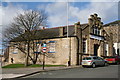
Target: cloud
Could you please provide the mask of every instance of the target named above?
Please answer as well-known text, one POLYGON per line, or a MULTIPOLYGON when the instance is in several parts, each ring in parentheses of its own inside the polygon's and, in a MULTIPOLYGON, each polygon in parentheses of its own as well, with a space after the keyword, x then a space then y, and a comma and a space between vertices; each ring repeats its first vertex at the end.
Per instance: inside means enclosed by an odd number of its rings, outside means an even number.
POLYGON ((51 3, 47 5, 41 5, 37 7, 40 9, 45 9, 45 10, 48 15, 48 22, 50 26, 51 27, 60 26, 67 25, 67 5, 66 4, 68 3, 62 2, 54 2, 56 3, 51 3))
MULTIPOLYGON (((69 14, 68 18, 69 16, 69 24, 74 24, 76 22, 80 21, 82 23, 87 23, 88 21, 89 16, 92 14, 97 13, 99 17, 101 17, 103 22, 106 23, 116 20, 118 17, 118 6, 117 4, 119 3, 115 2, 92 2, 93 1, 94 1, 96 0, 91 0, 91 1, 90 3, 86 5, 81 5, 83 6, 78 5, 76 6, 75 2, 74 5, 71 5, 71 2, 69 5, 69 11, 68 16, 69 14)), ((41 6, 40 4, 39 8, 43 8, 44 6, 45 11, 49 14, 48 19, 49 24, 51 24, 51 27, 58 26, 67 25, 67 3, 63 2, 53 2, 55 3, 51 3, 47 5, 43 5, 41 6)), ((84 2, 81 3, 84 4, 84 2)))
POLYGON ((13 6, 11 3, 7 3, 9 4, 5 7, 4 6, 0 7, 0 11, 2 8, 2 14, 1 12, 2 16, 0 16, 1 19, 2 17, 2 30, 3 30, 7 27, 8 27, 11 22, 12 22, 14 17, 16 17, 19 13, 23 13, 24 12, 23 7, 22 5, 13 6))
POLYGON ((116 2, 93 2, 91 3, 87 5, 86 5, 84 9, 78 8, 79 7, 70 6, 69 10, 70 12, 70 19, 75 18, 81 22, 82 23, 86 23, 88 19, 89 15, 96 13, 102 18, 102 21, 106 23, 112 21, 112 20, 116 20, 118 18, 117 14, 118 16, 118 8, 117 10, 118 7, 116 2))
POLYGON ((119 2, 119 0, 87 0, 85 1, 97 2, 119 2))
MULTIPOLYGON (((113 20, 115 20, 119 17, 117 16, 118 14, 117 9, 118 7, 117 2, 90 2, 90 3, 86 5, 81 9, 81 6, 76 6, 75 2, 74 5, 69 4, 69 14, 67 14, 67 3, 65 2, 54 2, 52 3, 45 4, 41 4, 37 7, 40 9, 44 9, 48 15, 48 22, 50 26, 51 27, 62 26, 67 25, 67 15, 69 15, 69 24, 74 24, 76 22, 80 21, 82 23, 87 23, 88 21, 88 17, 92 14, 96 13, 101 17, 103 22, 106 23, 107 23, 113 20)), ((21 5, 13 6, 12 4, 8 4, 8 6, 0 8, 0 11, 3 10, 1 14, 0 12, 0 16, 2 14, 3 19, 2 22, 3 20, 3 25, 8 25, 17 14, 20 13, 24 12, 24 10, 25 6, 21 5)), ((95 0, 91 0, 89 1, 93 1, 95 0)), ((85 3, 83 2, 82 2, 83 4, 85 3)))
POLYGON ((50 26, 60 26, 68 24, 67 23, 67 6, 65 2, 57 2, 59 3, 49 4, 46 8, 47 13, 50 15, 48 18, 49 23, 53 24, 50 26))
POLYGON ((2 6, 0 6, 0 43, 1 41, 0 46, 0 50, 2 47, 1 48, 2 44, 2 36, 3 38, 2 34, 4 34, 2 32, 8 27, 9 27, 10 22, 12 22, 14 17, 17 16, 18 13, 23 13, 24 10, 23 10, 21 5, 17 6, 13 6, 13 5, 9 3, 6 7, 2 6))
POLYGON ((8 2, 69 2, 67 1, 72 2, 119 2, 119 0, 3 0, 1 1, 8 2))
POLYGON ((2 25, 2 17, 3 15, 2 10, 2 6, 0 6, 0 25, 2 25))

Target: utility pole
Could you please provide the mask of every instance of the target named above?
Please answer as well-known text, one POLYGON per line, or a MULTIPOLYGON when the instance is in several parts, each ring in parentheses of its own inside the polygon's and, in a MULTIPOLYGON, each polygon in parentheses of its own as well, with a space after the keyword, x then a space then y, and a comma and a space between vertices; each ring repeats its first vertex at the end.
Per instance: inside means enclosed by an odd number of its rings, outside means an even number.
POLYGON ((67 36, 69 48, 69 52, 68 50, 69 57, 68 66, 71 66, 71 37, 69 40, 69 0, 67 0, 67 36))

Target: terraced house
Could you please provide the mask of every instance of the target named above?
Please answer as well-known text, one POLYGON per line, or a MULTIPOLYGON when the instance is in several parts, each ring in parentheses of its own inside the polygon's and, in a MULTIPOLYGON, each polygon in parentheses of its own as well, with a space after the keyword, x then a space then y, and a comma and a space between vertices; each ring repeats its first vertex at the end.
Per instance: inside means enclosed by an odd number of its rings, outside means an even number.
MULTIPOLYGON (((31 55, 38 54, 37 63, 42 65, 43 57, 42 53, 38 53, 42 51, 42 42, 45 42, 47 47, 45 59, 46 60, 45 64, 62 65, 80 65, 82 58, 85 56, 93 55, 102 57, 105 56, 119 55, 119 51, 120 47, 119 48, 120 43, 120 39, 118 38, 120 34, 119 32, 120 28, 120 21, 116 21, 108 24, 103 25, 103 22, 101 22, 101 18, 96 14, 92 14, 94 15, 90 15, 90 18, 88 18, 88 23, 84 24, 82 24, 79 22, 78 22, 73 25, 59 27, 42 29, 41 30, 37 30, 35 37, 31 39, 35 42, 30 44, 32 45, 35 44, 37 45, 33 46, 34 47, 36 51, 30 51, 31 55), (68 29, 68 33, 67 31, 68 29)), ((11 63, 11 58, 15 59, 14 60, 14 63, 24 63, 25 61, 25 54, 20 50, 13 46, 10 46, 9 49, 9 63, 11 63)), ((28 48, 26 47, 28 46, 21 44, 24 43, 24 40, 19 37, 14 38, 16 39, 11 40, 11 42, 9 43, 13 44, 22 43, 18 46, 24 46, 24 49, 28 48)), ((31 59, 30 62, 31 64, 31 59)))

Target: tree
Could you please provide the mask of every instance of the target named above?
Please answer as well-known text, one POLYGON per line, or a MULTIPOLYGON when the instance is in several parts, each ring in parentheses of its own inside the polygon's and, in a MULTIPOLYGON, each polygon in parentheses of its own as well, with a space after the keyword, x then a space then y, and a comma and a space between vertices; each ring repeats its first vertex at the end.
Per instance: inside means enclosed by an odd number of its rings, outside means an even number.
POLYGON ((4 30, 4 35, 3 33, 4 38, 4 42, 8 42, 6 43, 10 42, 10 46, 11 45, 15 47, 24 53, 26 57, 25 58, 25 66, 28 66, 28 61, 30 57, 30 61, 31 59, 34 65, 35 64, 37 60, 38 54, 33 54, 33 56, 30 55, 30 53, 34 53, 35 49, 34 46, 35 48, 35 43, 34 41, 36 33, 40 26, 42 26, 46 24, 47 16, 44 11, 38 11, 28 10, 30 11, 26 11, 22 14, 19 14, 18 16, 14 18, 12 23, 9 26, 9 27, 4 30), (15 44, 11 44, 11 41, 16 39, 20 39, 17 41, 12 42, 15 44), (24 48, 26 47, 22 45, 26 45, 27 47, 27 49, 24 48), (29 51, 32 50, 32 52, 29 51), (29 45, 32 44, 34 45, 29 45))

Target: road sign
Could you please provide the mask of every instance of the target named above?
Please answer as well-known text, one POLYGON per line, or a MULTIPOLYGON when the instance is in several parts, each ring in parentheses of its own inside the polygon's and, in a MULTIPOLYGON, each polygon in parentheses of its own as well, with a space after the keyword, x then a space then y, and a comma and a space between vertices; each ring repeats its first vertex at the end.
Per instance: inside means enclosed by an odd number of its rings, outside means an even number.
POLYGON ((46 47, 42 47, 42 52, 44 52, 45 53, 47 49, 46 47))
POLYGON ((45 42, 42 47, 46 47, 46 46, 45 42))
POLYGON ((42 48, 42 52, 46 53, 47 47, 46 49, 46 45, 47 44, 43 43, 42 48))

